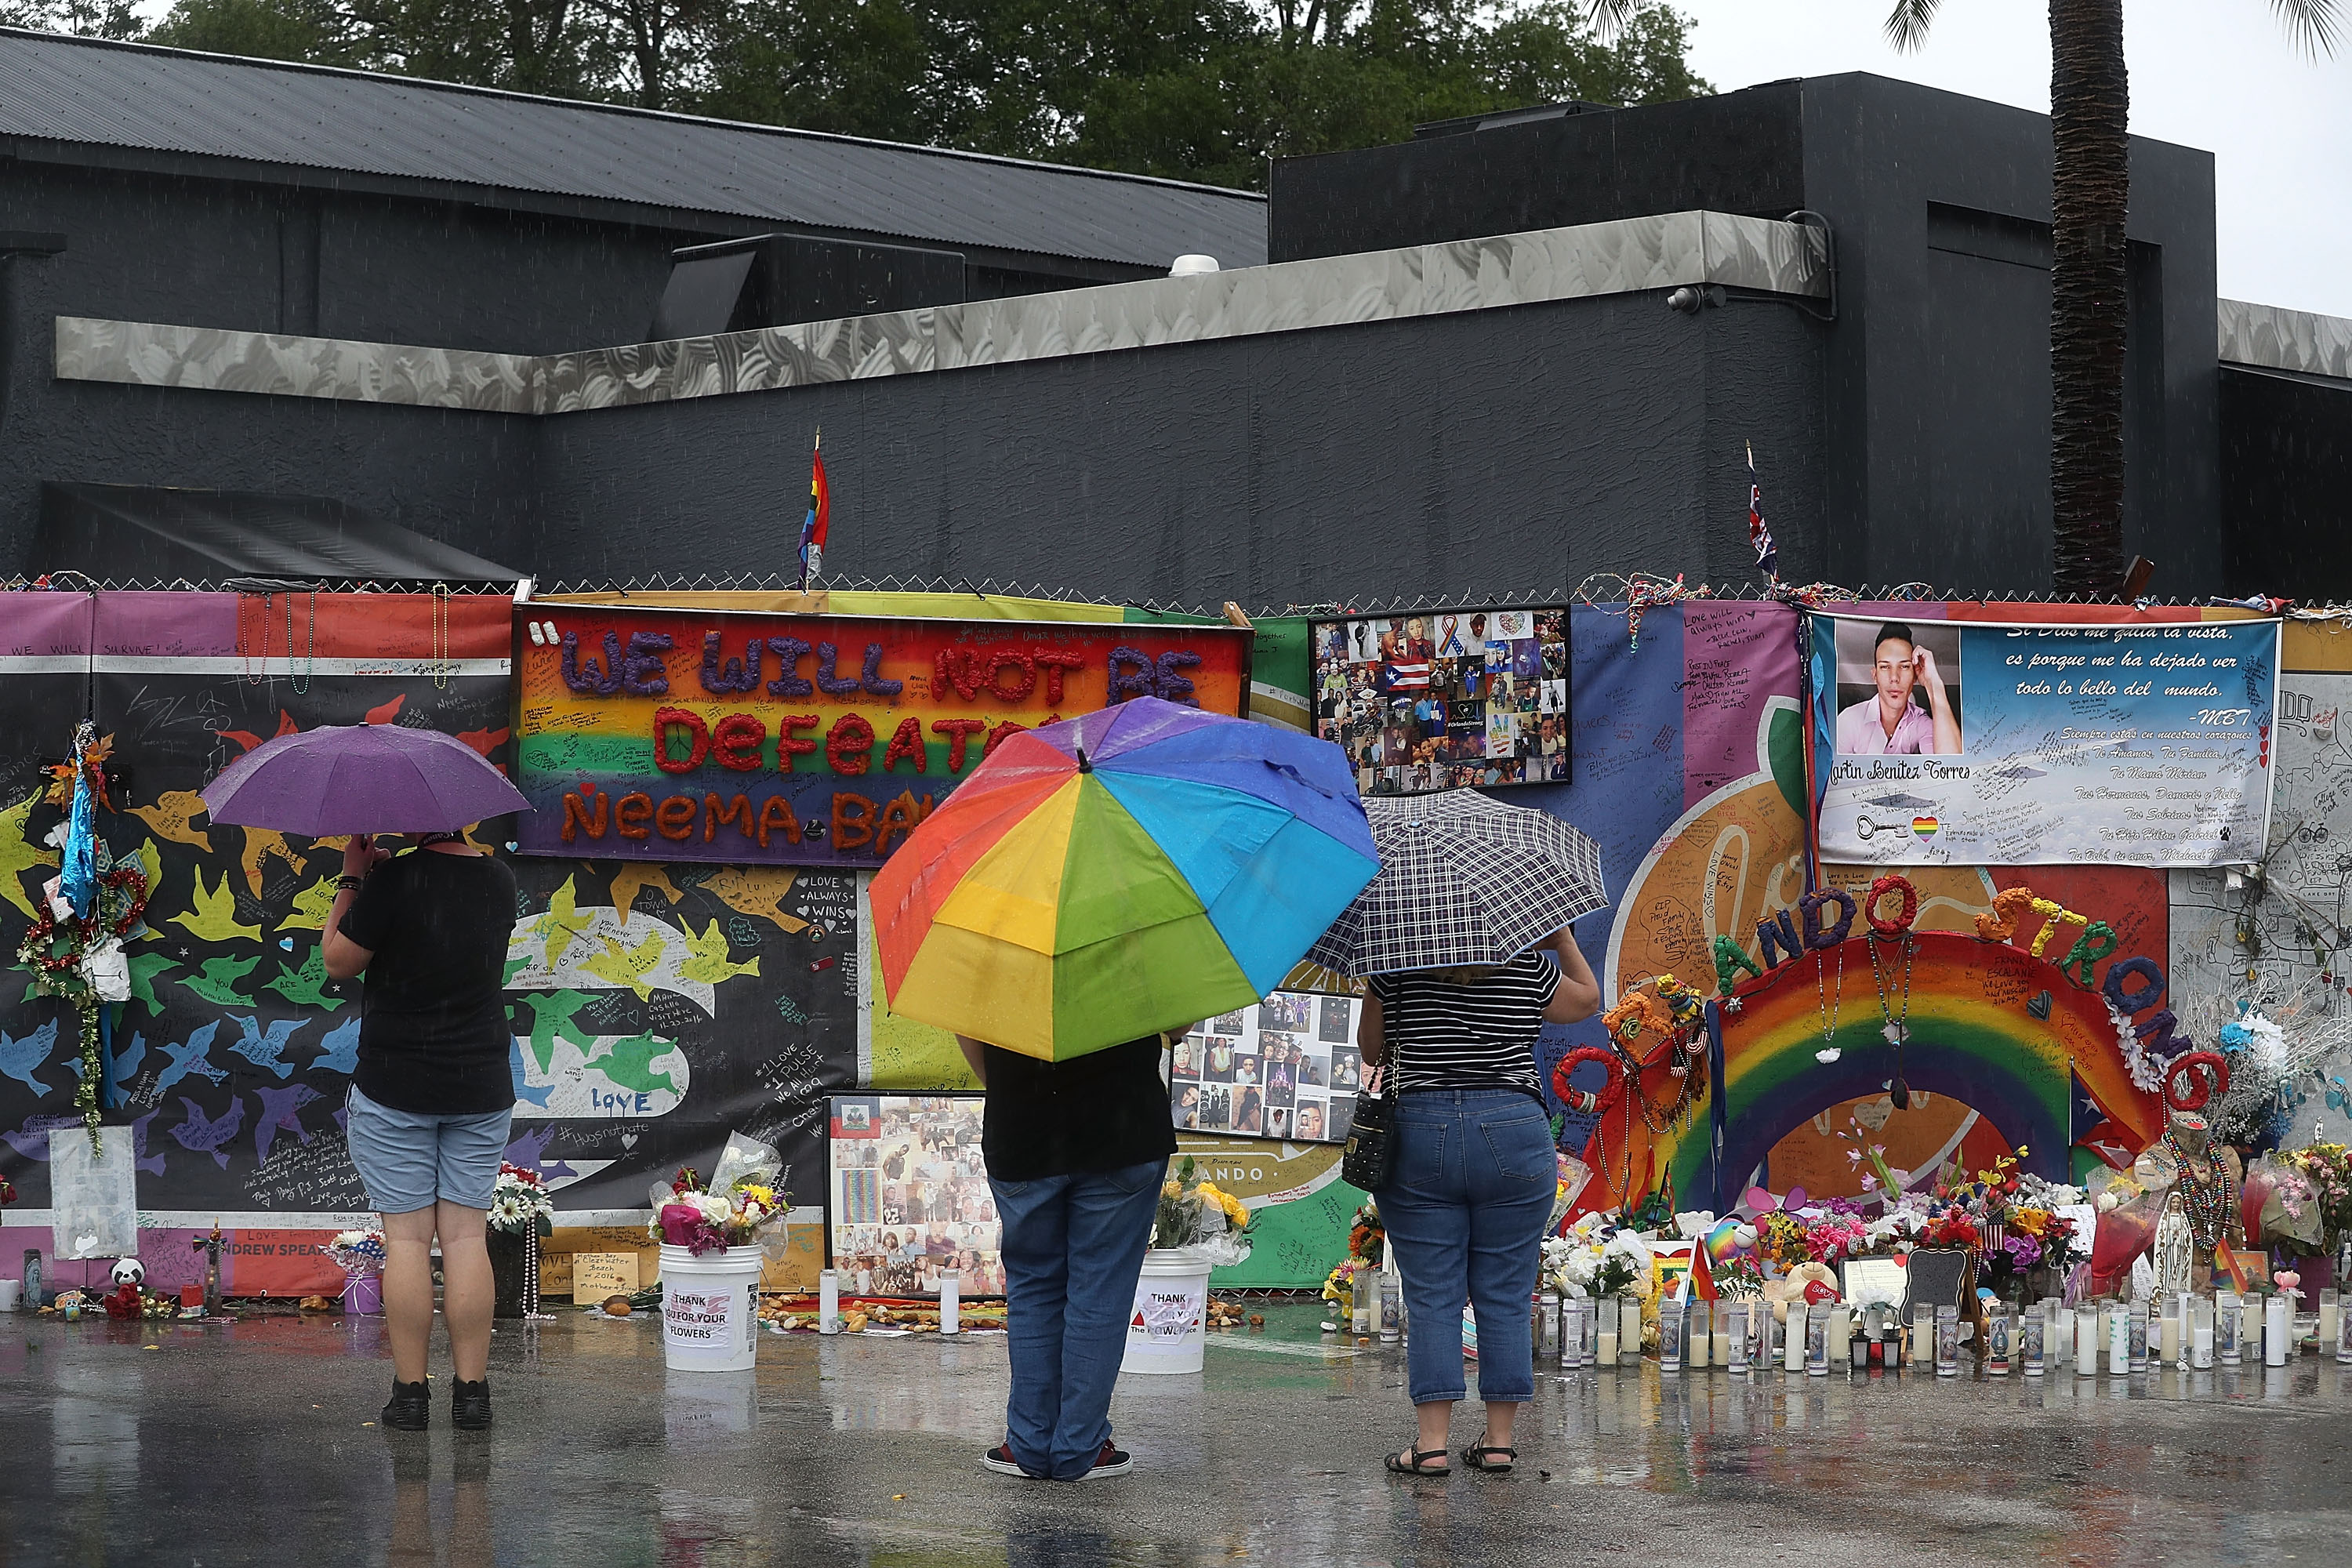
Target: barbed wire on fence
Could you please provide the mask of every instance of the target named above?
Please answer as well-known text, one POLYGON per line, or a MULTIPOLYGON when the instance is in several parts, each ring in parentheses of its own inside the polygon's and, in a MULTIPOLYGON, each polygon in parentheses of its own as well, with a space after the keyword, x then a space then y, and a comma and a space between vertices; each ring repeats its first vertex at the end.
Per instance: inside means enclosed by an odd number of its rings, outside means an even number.
MULTIPOLYGON (((1580 606, 1615 614, 1694 601, 1741 603, 1782 602, 1802 609, 1874 604, 1927 603, 2167 609, 2229 607, 2276 613, 2292 619, 2352 630, 2352 605, 2332 600, 2305 605, 2274 599, 2183 595, 2142 597, 2126 602, 2115 595, 2067 595, 2046 590, 1951 590, 1916 580, 1884 585, 1761 582, 1690 583, 1684 575, 1638 572, 1592 574, 1577 584, 1540 587, 1475 585, 1433 596, 1409 594, 1261 603, 1243 609, 1252 618, 1361 619, 1420 613, 1580 606)), ((103 578, 68 570, 0 579, 0 591, 84 593, 198 592, 282 596, 305 594, 437 593, 455 596, 512 597, 515 583, 438 582, 419 578, 274 579, 103 578)), ((1219 619, 1226 606, 1153 598, 1119 599, 1054 584, 917 574, 828 576, 811 592, 929 594, 1140 609, 1151 613, 1219 619)), ((607 579, 565 579, 531 587, 531 598, 589 595, 652 595, 684 593, 789 593, 800 591, 797 578, 779 573, 656 574, 607 579)))

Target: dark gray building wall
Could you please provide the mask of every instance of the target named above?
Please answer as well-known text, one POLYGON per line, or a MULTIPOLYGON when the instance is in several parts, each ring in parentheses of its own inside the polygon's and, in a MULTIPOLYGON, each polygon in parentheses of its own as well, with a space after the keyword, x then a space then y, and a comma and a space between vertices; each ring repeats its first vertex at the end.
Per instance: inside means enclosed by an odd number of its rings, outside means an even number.
MULTIPOLYGON (((1829 550, 1845 581, 1927 581, 1948 588, 2047 589, 2050 573, 2048 299, 2051 148, 2046 117, 1859 74, 1804 82, 1806 205, 1829 219, 1837 235, 1842 319, 1826 343, 1824 395, 1832 467, 1829 550)), ((2211 593, 2222 579, 2215 385, 2213 189, 2210 153, 2133 139, 2131 329, 2127 346, 2126 549, 2157 562, 2154 592, 2211 593)))
POLYGON ((1258 605, 1571 588, 1593 573, 1664 571, 1720 579, 1746 575, 1744 437, 1758 441, 1790 570, 1819 567, 1820 427, 1804 390, 1819 374, 1811 330, 1794 310, 1722 311, 1696 327, 1646 293, 561 416, 541 424, 541 504, 489 553, 553 578, 782 570, 791 558, 805 494, 808 435, 821 423, 835 510, 827 567, 843 574, 1045 583, 1113 598, 1258 605))
MULTIPOLYGON (((2048 355, 2051 149, 2047 117, 1862 73, 1779 83, 1690 103, 1508 123, 1392 146, 1276 163, 1269 229, 1276 257, 1326 255, 1701 206, 1778 217, 1801 208, 1820 214, 1836 235, 1840 320, 1821 331, 1822 379, 1805 391, 1823 428, 1829 459, 1812 505, 1826 518, 1829 573, 1843 583, 1926 581, 1945 588, 2027 590, 2049 586, 2048 355)), ((2126 547, 2158 563, 2157 592, 2211 592, 2222 576, 2216 425, 2212 159, 2207 153, 2134 139, 2126 441, 2126 547)))
POLYGON ((2312 601, 2352 602, 2352 537, 2347 537, 2347 497, 2352 497, 2352 384, 2226 366, 2219 378, 2224 435, 2221 461, 2230 547, 2226 590, 2233 595, 2271 593, 2312 601))

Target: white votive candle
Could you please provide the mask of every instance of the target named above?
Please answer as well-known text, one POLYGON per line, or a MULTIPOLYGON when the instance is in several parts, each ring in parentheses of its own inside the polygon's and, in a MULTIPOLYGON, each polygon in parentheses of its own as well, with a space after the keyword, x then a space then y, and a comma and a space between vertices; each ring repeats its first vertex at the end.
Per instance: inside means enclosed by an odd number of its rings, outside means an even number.
POLYGON ((818 1327, 820 1333, 830 1334, 838 1333, 840 1326, 838 1305, 838 1277, 835 1270, 827 1268, 820 1273, 818 1327))
POLYGON ((2096 1374, 2100 1358, 2098 1332, 2098 1313, 2095 1309, 2086 1307, 2074 1311, 2074 1369, 2077 1376, 2092 1376, 2096 1374))

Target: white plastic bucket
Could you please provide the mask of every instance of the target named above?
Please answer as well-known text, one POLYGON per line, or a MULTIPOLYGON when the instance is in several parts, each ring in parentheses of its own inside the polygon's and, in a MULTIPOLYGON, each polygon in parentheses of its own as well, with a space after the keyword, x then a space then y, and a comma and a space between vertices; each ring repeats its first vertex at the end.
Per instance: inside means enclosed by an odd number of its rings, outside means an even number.
POLYGON ((686 1247, 666 1244, 661 1247, 662 1310, 667 1367, 673 1370, 697 1372, 740 1372, 754 1367, 761 1329, 757 1314, 758 1289, 763 1260, 761 1249, 751 1247, 730 1247, 697 1258, 686 1247))
POLYGON ((1163 1252, 1147 1252, 1140 1272, 1120 1372, 1144 1373, 1181 1373, 1201 1372, 1204 1363, 1205 1320, 1211 1267, 1208 1263, 1177 1259, 1163 1252))

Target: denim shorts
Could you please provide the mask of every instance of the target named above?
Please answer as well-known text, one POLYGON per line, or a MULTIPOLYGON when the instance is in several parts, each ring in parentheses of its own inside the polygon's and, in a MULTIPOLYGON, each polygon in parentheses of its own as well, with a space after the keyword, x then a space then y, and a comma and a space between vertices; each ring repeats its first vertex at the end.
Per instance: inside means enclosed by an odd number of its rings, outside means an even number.
POLYGON ((346 1133, 351 1159, 363 1181, 372 1206, 383 1215, 411 1213, 446 1201, 469 1209, 488 1210, 509 1137, 512 1110, 461 1115, 430 1115, 389 1109, 368 1098, 353 1085, 348 1092, 346 1133))

